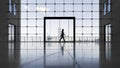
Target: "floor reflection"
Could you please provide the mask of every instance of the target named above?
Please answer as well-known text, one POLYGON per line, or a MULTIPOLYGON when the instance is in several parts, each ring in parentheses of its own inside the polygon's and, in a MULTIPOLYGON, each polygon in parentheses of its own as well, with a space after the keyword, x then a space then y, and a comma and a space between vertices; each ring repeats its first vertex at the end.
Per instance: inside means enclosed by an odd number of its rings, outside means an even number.
POLYGON ((14 43, 9 43, 8 46, 8 58, 9 62, 10 62, 14 60, 14 43))
POLYGON ((106 61, 112 62, 111 61, 111 43, 110 42, 106 42, 106 61))
POLYGON ((65 43, 61 44, 63 43, 59 43, 59 44, 61 48, 61 53, 63 57, 64 55, 64 49, 65 43))
POLYGON ((20 68, 99 68, 99 44, 97 43, 75 43, 77 44, 71 43, 45 43, 47 44, 39 43, 21 43, 21 49, 20 56, 21 54, 20 64, 20 68))

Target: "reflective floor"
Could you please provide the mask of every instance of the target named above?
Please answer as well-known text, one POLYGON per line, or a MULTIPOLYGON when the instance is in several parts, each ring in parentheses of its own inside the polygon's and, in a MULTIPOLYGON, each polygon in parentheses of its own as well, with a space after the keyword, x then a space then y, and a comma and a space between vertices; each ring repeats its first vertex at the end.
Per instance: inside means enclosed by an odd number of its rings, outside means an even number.
POLYGON ((34 43, 30 42, 32 43, 21 43, 21 49, 19 53, 19 50, 16 50, 15 52, 11 50, 10 52, 9 50, 9 60, 11 68, 15 67, 22 68, 99 68, 99 43, 74 43, 76 44, 70 43, 48 43, 44 44, 39 42, 40 43, 34 43))

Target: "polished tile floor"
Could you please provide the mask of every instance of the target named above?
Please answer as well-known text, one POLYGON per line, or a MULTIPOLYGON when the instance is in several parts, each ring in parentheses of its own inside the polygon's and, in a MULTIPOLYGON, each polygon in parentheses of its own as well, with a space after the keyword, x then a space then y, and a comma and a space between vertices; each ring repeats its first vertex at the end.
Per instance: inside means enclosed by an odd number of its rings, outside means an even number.
POLYGON ((76 44, 70 43, 45 43, 45 44, 38 42, 40 43, 36 43, 32 42, 28 43, 24 42, 26 43, 21 43, 21 50, 15 50, 15 51, 14 53, 13 49, 10 49, 9 53, 9 57, 10 67, 12 68, 16 67, 21 68, 100 68, 100 64, 99 49, 99 43, 90 42, 88 43, 74 43, 76 44))

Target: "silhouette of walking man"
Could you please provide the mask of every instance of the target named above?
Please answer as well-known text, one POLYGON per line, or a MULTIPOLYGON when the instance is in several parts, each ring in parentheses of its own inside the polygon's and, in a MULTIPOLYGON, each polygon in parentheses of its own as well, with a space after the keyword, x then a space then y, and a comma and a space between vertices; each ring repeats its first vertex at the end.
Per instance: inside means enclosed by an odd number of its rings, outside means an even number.
POLYGON ((64 31, 64 30, 63 28, 61 33, 59 43, 63 37, 64 43, 65 41, 64 34, 65 36, 64 31))

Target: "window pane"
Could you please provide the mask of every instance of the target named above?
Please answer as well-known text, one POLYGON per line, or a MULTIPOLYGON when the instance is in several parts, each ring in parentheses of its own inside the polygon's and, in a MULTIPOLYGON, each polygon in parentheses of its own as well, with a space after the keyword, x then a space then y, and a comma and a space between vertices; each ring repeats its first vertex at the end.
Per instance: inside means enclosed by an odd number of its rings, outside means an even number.
POLYGON ((13 1, 9 0, 9 12, 12 13, 12 2, 13 1))
POLYGON ((14 15, 16 15, 16 3, 14 3, 14 15))
POLYGON ((106 8, 107 6, 105 1, 104 6, 104 15, 106 15, 106 11, 107 9, 106 8))
POLYGON ((108 12, 112 11, 111 10, 111 0, 108 0, 108 12))

